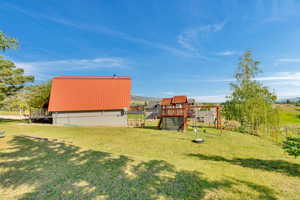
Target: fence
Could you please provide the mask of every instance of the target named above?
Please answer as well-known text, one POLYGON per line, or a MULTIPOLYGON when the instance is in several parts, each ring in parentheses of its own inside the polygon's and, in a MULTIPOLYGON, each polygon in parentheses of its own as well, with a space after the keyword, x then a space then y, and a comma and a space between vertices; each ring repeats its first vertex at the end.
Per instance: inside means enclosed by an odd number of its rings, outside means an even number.
POLYGON ((290 127, 286 126, 278 129, 275 129, 266 133, 267 132, 262 132, 261 136, 270 140, 276 143, 281 144, 285 141, 287 137, 295 137, 300 136, 300 128, 298 127, 290 127))

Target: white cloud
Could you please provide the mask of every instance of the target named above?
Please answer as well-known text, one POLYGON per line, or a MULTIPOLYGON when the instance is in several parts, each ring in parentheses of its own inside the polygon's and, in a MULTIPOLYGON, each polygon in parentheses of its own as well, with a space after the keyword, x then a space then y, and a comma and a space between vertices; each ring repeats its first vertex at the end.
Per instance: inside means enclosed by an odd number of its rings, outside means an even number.
MULTIPOLYGON (((280 73, 275 73, 269 76, 264 76, 255 78, 255 80, 262 82, 265 85, 269 87, 272 92, 274 90, 278 97, 279 98, 287 98, 300 97, 300 72, 278 72, 280 73)), ((227 84, 227 88, 229 88, 229 82, 233 82, 236 80, 234 79, 227 78, 214 79, 210 79, 204 80, 197 76, 192 76, 189 78, 182 79, 179 81, 187 82, 191 82, 195 83, 199 82, 206 82, 207 84, 211 84, 223 82, 227 84)), ((223 95, 212 95, 204 96, 206 95, 200 96, 196 95, 190 97, 193 98, 200 102, 224 102, 226 99, 227 94, 229 94, 228 92, 224 92, 225 94, 223 95)), ((180 93, 172 92, 165 92, 165 94, 169 94, 169 96, 177 95, 180 93)))
POLYGON ((225 56, 229 56, 237 54, 237 52, 232 50, 228 50, 226 51, 220 52, 216 55, 225 56))
POLYGON ((233 82, 236 80, 232 78, 224 79, 226 78, 214 79, 203 79, 203 77, 201 76, 189 76, 184 78, 178 79, 176 80, 180 82, 195 83, 203 83, 203 82, 207 83, 212 82, 210 83, 225 82, 233 82))
POLYGON ((196 37, 195 34, 196 33, 190 32, 183 32, 185 33, 181 34, 177 37, 177 41, 182 47, 187 49, 190 50, 194 51, 195 49, 193 45, 192 43, 191 45, 191 40, 192 40, 196 37))
POLYGON ((300 72, 278 72, 280 73, 276 73, 272 76, 268 76, 260 77, 256 78, 256 80, 261 81, 267 86, 270 88, 275 90, 275 92, 279 98, 288 98, 299 97, 300 95, 300 72))
POLYGON ((27 62, 15 62, 17 67, 21 67, 29 71, 33 71, 39 69, 47 68, 47 70, 55 69, 59 68, 76 69, 87 69, 108 68, 121 68, 126 66, 125 62, 124 60, 120 58, 116 58, 104 57, 105 58, 84 59, 71 59, 61 60, 47 61, 27 62))
MULTIPOLYGON (((275 90, 275 92, 279 98, 285 98, 300 97, 300 72, 280 72, 269 76, 258 77, 254 79, 261 82, 265 85, 268 86, 271 90, 275 90)), ((222 78, 218 79, 210 79, 204 80, 199 77, 192 77, 194 78, 187 79, 183 79, 180 81, 189 82, 206 82, 209 84, 217 83, 222 82, 228 82, 228 89, 229 87, 229 82, 233 82, 236 80, 234 79, 226 79, 222 78)), ((196 96, 192 98, 194 98, 201 102, 221 102, 226 100, 225 95, 218 95, 214 96, 196 96)))
POLYGON ((275 91, 279 99, 287 98, 291 98, 300 97, 300 88, 298 87, 286 87, 284 88, 275 88, 275 91))
MULTIPOLYGON (((300 88, 284 88, 286 89, 275 88, 275 92, 277 95, 279 99, 288 98, 300 97, 300 88)), ((223 94, 225 95, 221 95, 203 96, 193 96, 189 97, 192 98, 196 100, 198 102, 202 102, 219 103, 224 102, 227 100, 226 97, 227 95, 223 94)))
POLYGON ((279 72, 281 73, 277 73, 273 76, 271 76, 259 77, 254 80, 265 81, 274 81, 291 80, 299 80, 300 82, 300 72, 294 72, 296 73, 288 72, 279 72))
POLYGON ((177 96, 181 95, 188 96, 188 98, 190 98, 194 99, 198 102, 209 102, 213 103, 224 102, 226 99, 226 95, 222 95, 208 96, 192 96, 191 93, 187 93, 173 92, 170 91, 166 92, 162 92, 163 97, 170 97, 177 96))
POLYGON ((177 94, 175 92, 167 91, 166 92, 162 92, 162 96, 163 95, 171 96, 177 94))
POLYGON ((35 72, 35 68, 32 64, 23 62, 14 62, 16 66, 16 67, 24 69, 25 73, 28 74, 33 74, 35 72))
POLYGON ((283 58, 276 60, 277 62, 286 63, 300 63, 300 58, 283 58))
POLYGON ((300 85, 300 80, 291 80, 285 81, 287 80, 283 80, 279 81, 271 81, 266 83, 270 86, 278 87, 276 86, 295 86, 299 87, 300 85))
POLYGON ((165 96, 174 96, 185 95, 186 96, 190 94, 191 93, 185 92, 179 92, 168 91, 160 93, 165 96))
MULTIPOLYGON (((295 73, 289 72, 280 72, 275 74, 271 76, 267 76, 257 77, 253 80, 262 81, 285 81, 285 83, 289 83, 287 82, 288 80, 293 81, 300 81, 300 72, 293 72, 295 73)), ((202 77, 195 77, 187 79, 182 79, 182 81, 191 82, 233 82, 236 80, 232 78, 225 79, 223 78, 217 79, 209 79, 205 80, 200 78, 202 77)))
MULTIPOLYGON (((103 26, 95 25, 83 24, 74 22, 65 18, 60 17, 56 17, 30 11, 28 11, 24 9, 10 4, 5 4, 12 8, 28 16, 38 19, 43 19, 56 23, 82 30, 96 33, 101 34, 108 35, 125 40, 138 44, 139 44, 166 51, 177 55, 186 56, 192 56, 186 52, 171 46, 157 42, 150 41, 142 38, 136 37, 133 36, 123 32, 113 30, 109 28, 103 26)), ((217 30, 221 28, 221 25, 217 25, 213 28, 217 30)))
POLYGON ((226 95, 217 95, 213 96, 192 96, 191 98, 195 99, 198 102, 205 102, 216 103, 225 102, 226 100, 226 95))
POLYGON ((177 36, 177 41, 182 47, 191 51, 197 51, 196 46, 195 48, 195 43, 199 37, 201 33, 216 32, 220 31, 224 28, 225 24, 225 22, 222 22, 224 23, 208 25, 199 27, 196 27, 186 30, 177 36))
POLYGON ((71 59, 61 60, 45 61, 29 62, 25 62, 15 61, 15 65, 20 68, 24 68, 26 74, 34 75, 38 80, 46 80, 50 78, 50 74, 57 75, 61 74, 63 72, 74 72, 82 70, 91 70, 103 68, 127 68, 127 61, 121 58, 115 57, 99 57, 101 58, 85 59, 71 59))

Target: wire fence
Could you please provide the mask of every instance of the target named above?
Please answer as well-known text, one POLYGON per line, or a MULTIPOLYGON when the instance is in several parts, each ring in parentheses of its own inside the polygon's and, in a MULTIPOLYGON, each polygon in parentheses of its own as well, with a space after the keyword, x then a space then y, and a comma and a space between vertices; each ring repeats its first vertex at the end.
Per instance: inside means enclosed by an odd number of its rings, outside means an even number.
POLYGON ((286 139, 288 137, 300 137, 300 127, 293 127, 285 126, 278 129, 273 129, 275 130, 267 132, 262 132, 261 136, 270 140, 278 144, 282 144, 286 139))

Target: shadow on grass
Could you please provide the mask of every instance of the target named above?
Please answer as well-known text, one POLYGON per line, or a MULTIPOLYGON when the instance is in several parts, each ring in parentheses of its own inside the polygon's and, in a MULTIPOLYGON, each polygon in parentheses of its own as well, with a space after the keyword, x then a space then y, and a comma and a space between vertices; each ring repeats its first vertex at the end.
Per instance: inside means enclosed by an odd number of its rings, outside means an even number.
POLYGON ((221 162, 226 162, 231 164, 238 165, 244 167, 263 170, 268 171, 276 172, 284 174, 290 176, 300 177, 300 164, 291 163, 286 161, 280 160, 265 160, 250 158, 237 158, 229 159, 219 156, 209 156, 201 154, 188 154, 189 156, 196 157, 202 160, 207 160, 221 162))
MULTIPOLYGON (((204 197, 208 191, 213 191, 217 189, 229 189, 236 184, 246 184, 235 180, 212 181, 202 178, 200 173, 195 171, 176 170, 172 165, 164 161, 154 160, 133 164, 133 160, 125 156, 113 157, 110 153, 88 150, 83 150, 73 145, 58 142, 41 140, 22 137, 14 137, 10 142, 10 147, 7 152, 0 152, 0 170, 3 170, 0 176, 0 187, 3 189, 18 189, 19 186, 34 186, 34 189, 18 197, 20 199, 104 199, 112 200, 123 199, 134 199, 153 200, 161 197, 169 199, 182 200, 182 199, 193 200, 200 199, 204 197)), ((269 197, 265 199, 275 199, 272 192, 265 189, 260 191, 261 195, 269 197)), ((252 187, 258 187, 254 183, 252 187)))
POLYGON ((160 129, 156 126, 155 126, 148 125, 140 128, 145 129, 158 130, 162 130, 160 129))
MULTIPOLYGON (((234 178, 231 179, 237 183, 239 183, 245 185, 249 188, 258 193, 258 196, 255 197, 255 199, 264 200, 276 200, 277 198, 275 196, 275 192, 271 189, 265 186, 256 184, 246 181, 239 180, 234 178)), ((246 199, 251 199, 251 193, 249 193, 246 199)), ((234 190, 233 193, 240 193, 240 191, 236 190, 234 190)))

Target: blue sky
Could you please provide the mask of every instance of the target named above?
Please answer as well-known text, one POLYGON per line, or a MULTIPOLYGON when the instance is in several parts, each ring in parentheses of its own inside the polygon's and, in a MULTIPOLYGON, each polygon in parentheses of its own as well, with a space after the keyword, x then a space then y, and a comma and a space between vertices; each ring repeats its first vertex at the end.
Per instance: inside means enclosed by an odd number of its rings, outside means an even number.
POLYGON ((233 81, 233 74, 237 67, 238 60, 241 54, 248 49, 252 50, 255 59, 263 62, 260 66, 264 72, 258 79, 277 93, 280 98, 300 96, 300 1, 294 0, 188 0, 181 1, 169 0, 154 0, 150 1, 136 0, 113 0, 107 1, 95 0, 83 1, 77 0, 67 1, 51 0, 47 1, 33 0, 1 0, 0 5, 0 29, 8 35, 16 37, 22 45, 15 51, 10 50, 4 53, 5 57, 14 61, 16 65, 25 69, 27 74, 34 74, 37 82, 47 81, 55 76, 66 75, 110 75, 114 74, 133 77, 132 93, 138 95, 160 97, 184 94, 202 101, 216 102, 224 100, 226 95, 230 93, 229 83, 233 81))

